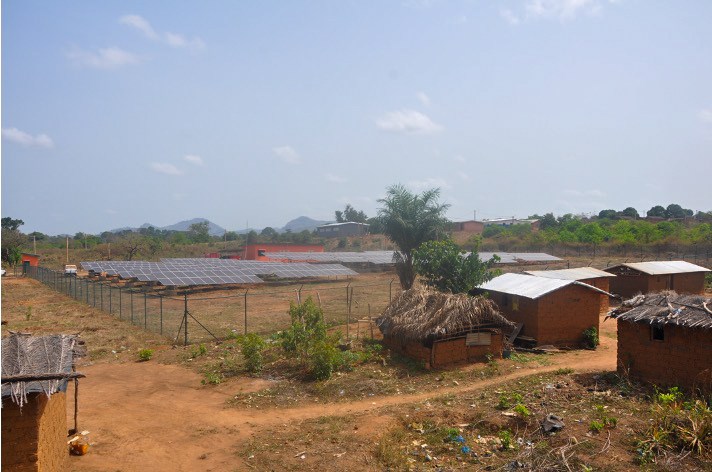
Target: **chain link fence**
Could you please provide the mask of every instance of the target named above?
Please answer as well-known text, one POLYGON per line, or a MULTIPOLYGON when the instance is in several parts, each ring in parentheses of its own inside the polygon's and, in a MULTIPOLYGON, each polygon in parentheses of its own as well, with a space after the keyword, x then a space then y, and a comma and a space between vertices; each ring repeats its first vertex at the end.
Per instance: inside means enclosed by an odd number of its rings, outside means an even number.
POLYGON ((401 289, 395 278, 369 283, 318 282, 256 289, 236 289, 177 295, 173 294, 158 293, 149 287, 137 287, 121 286, 104 279, 67 276, 62 272, 40 267, 27 267, 24 274, 59 292, 146 330, 163 336, 177 343, 186 344, 203 342, 249 332, 267 334, 288 328, 290 324, 289 308, 291 303, 299 303, 310 297, 321 306, 324 312, 324 319, 328 326, 344 325, 348 335, 350 323, 378 316, 401 289))

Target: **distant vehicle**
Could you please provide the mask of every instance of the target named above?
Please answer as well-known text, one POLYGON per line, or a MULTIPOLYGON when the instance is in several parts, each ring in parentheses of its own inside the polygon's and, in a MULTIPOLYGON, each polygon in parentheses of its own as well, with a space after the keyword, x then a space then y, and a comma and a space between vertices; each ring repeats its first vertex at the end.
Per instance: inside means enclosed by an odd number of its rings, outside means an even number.
POLYGON ((64 275, 67 276, 77 276, 77 266, 75 265, 69 264, 65 264, 64 269, 64 275))

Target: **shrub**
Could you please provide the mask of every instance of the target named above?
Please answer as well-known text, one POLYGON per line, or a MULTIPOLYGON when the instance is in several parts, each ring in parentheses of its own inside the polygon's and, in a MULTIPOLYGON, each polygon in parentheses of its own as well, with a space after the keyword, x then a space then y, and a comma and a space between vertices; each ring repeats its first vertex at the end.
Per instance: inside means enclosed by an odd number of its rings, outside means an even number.
POLYGON ((220 375, 218 373, 214 372, 209 372, 205 374, 205 378, 200 382, 204 385, 207 384, 211 384, 216 385, 221 383, 222 379, 220 375))
POLYGON ((521 417, 526 417, 530 415, 529 411, 525 405, 521 403, 519 403, 514 407, 514 411, 521 417))
POLYGON ((498 437, 504 450, 513 448, 513 438, 512 433, 508 430, 502 430, 498 432, 498 437))
POLYGON ((248 372, 257 373, 261 371, 263 367, 263 352, 266 346, 265 341, 258 335, 254 333, 249 333, 249 334, 238 337, 238 342, 241 348, 241 351, 245 361, 245 367, 248 372))
POLYGON ((329 379, 332 373, 342 362, 341 351, 334 345, 324 340, 320 340, 315 343, 311 350, 309 360, 311 374, 318 380, 324 380, 329 379))
POLYGON ((596 420, 592 421, 589 427, 590 430, 597 433, 603 430, 604 426, 603 423, 600 422, 596 420))
POLYGON ((600 343, 599 335, 597 328, 593 326, 583 331, 583 337, 585 341, 587 347, 591 349, 595 349, 600 343))
POLYGON ((140 361, 147 361, 151 359, 154 353, 155 352, 151 349, 143 349, 138 352, 138 356, 140 361))

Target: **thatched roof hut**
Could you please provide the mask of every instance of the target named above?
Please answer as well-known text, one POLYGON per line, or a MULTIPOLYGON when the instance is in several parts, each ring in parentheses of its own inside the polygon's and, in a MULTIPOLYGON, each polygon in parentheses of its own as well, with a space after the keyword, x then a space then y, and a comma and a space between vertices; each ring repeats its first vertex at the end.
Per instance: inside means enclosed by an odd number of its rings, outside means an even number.
POLYGON ((617 320, 618 342, 617 354, 619 371, 626 374, 654 384, 658 386, 676 386, 691 390, 700 389, 708 393, 712 385, 712 299, 697 295, 680 295, 671 291, 640 295, 626 301, 607 316, 617 320))
POLYGON ((512 329, 515 325, 501 315, 495 303, 485 297, 474 297, 464 294, 447 294, 418 287, 403 292, 393 300, 376 321, 383 334, 399 338, 405 341, 419 341, 430 337, 439 338, 449 337, 468 332, 475 328, 485 326, 512 329))
POLYGON ((660 326, 665 325, 674 325, 682 327, 708 329, 712 329, 712 299, 697 295, 680 295, 671 290, 665 292, 643 295, 639 295, 623 302, 621 306, 611 311, 607 317, 619 320, 660 326))
POLYGON ((74 358, 84 354, 84 349, 77 337, 72 335, 31 336, 27 334, 14 333, 2 339, 2 462, 3 470, 63 470, 68 453, 67 444, 67 431, 66 391, 68 380, 75 379, 75 432, 78 428, 76 409, 77 379, 84 375, 74 372, 74 358))

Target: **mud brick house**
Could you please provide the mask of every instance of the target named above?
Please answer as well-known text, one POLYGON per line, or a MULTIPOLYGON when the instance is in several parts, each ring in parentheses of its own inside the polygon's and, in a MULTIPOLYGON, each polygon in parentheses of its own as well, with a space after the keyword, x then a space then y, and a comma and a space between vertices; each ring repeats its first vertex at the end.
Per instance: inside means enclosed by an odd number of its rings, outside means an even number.
POLYGON ((356 222, 345 222, 341 223, 331 223, 316 227, 316 236, 321 237, 329 238, 332 237, 341 237, 364 236, 369 234, 369 224, 356 222))
POLYGON ((15 333, 2 339, 2 450, 1 455, 2 471, 63 471, 68 454, 67 435, 66 387, 69 379, 83 376, 73 372, 73 361, 76 355, 81 355, 75 336, 59 335, 33 337, 29 335, 15 333))
POLYGON ((672 290, 681 294, 704 294, 704 285, 705 273, 711 270, 685 261, 652 261, 648 262, 628 263, 616 265, 603 270, 617 276, 610 281, 610 292, 625 298, 630 298, 639 293, 644 294, 672 290))
POLYGON ((534 339, 538 345, 574 346, 583 345, 585 341, 583 334, 584 330, 594 327, 599 330, 599 317, 601 310, 601 295, 611 296, 607 292, 591 285, 575 280, 565 280, 541 277, 525 274, 507 273, 497 277, 475 289, 476 293, 486 293, 497 305, 502 314, 512 322, 523 324, 520 334, 534 339))
MULTIPOLYGON (((535 276, 563 280, 574 280, 588 284, 598 288, 609 293, 609 278, 615 277, 615 275, 592 267, 582 267, 577 268, 554 270, 528 271, 524 273, 535 276)), ((600 301, 601 303, 600 312, 607 315, 609 307, 609 296, 606 294, 600 294, 600 301)))
POLYGON ((674 292, 665 292, 637 296, 623 302, 621 306, 612 311, 609 317, 617 320, 618 337, 617 362, 618 371, 658 386, 676 386, 690 390, 698 389, 704 394, 709 395, 712 383, 712 298, 696 295, 679 295, 674 292))
POLYGON ((482 297, 473 297, 463 294, 446 294, 422 288, 413 288, 403 292, 392 301, 376 322, 383 335, 383 343, 393 351, 421 361, 428 367, 441 367, 453 364, 486 360, 488 355, 501 359, 505 343, 505 333, 513 329, 515 325, 501 315, 492 301, 482 297))

